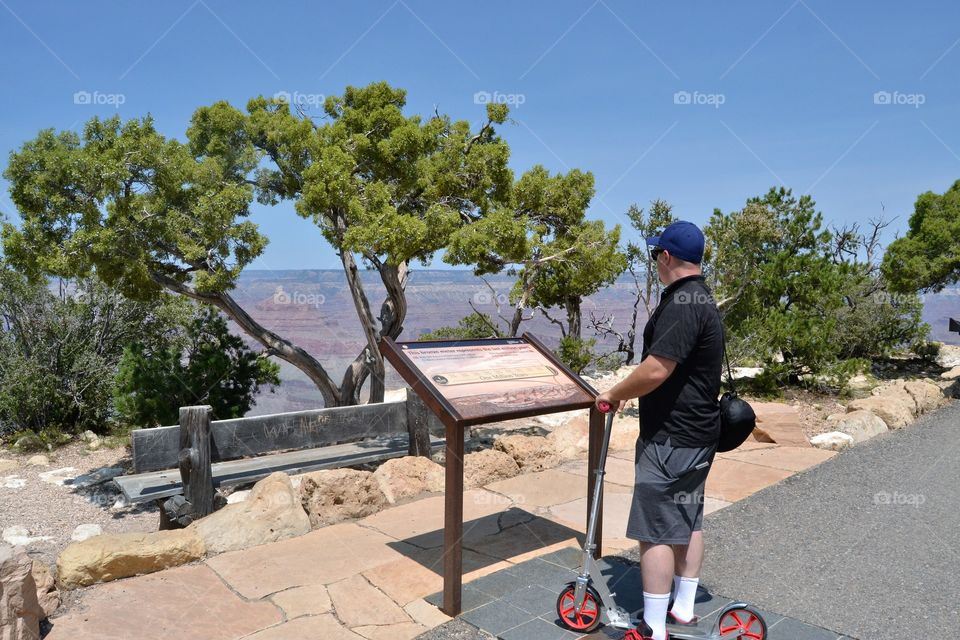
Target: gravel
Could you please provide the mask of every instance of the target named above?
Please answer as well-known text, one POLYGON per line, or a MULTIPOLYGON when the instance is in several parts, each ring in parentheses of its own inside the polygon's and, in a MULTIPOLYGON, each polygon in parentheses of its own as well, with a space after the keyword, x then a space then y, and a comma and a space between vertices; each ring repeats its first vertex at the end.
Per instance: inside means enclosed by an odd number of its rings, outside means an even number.
POLYGON ((62 474, 69 478, 89 473, 105 467, 122 467, 127 474, 132 464, 127 447, 89 451, 84 443, 76 442, 43 454, 49 459, 49 466, 35 466, 27 463, 37 453, 19 454, 0 452, 0 468, 8 467, 12 461, 18 466, 0 472, 0 529, 9 537, 26 535, 31 541, 26 545, 29 554, 51 566, 55 565, 56 557, 71 541, 71 535, 79 525, 99 525, 104 533, 140 531, 156 531, 160 516, 153 503, 128 506, 115 506, 121 497, 119 490, 111 480, 85 488, 75 488, 67 484, 60 485, 42 480, 40 475, 58 476, 49 472, 72 466, 75 470, 62 474))

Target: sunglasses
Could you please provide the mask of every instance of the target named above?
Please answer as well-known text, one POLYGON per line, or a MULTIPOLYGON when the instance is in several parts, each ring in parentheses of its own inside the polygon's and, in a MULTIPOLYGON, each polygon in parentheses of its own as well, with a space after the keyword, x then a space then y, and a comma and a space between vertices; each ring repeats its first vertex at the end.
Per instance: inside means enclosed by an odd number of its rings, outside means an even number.
POLYGON ((659 255, 663 253, 664 249, 659 247, 658 247, 651 250, 650 254, 651 260, 656 261, 659 257, 659 255))

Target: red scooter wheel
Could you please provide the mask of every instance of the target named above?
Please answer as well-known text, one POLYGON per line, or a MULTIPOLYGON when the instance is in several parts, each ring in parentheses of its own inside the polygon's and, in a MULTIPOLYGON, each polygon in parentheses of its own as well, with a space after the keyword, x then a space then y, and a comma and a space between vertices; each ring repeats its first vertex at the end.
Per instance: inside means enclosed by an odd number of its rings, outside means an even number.
POLYGON ((583 604, 579 612, 575 612, 575 583, 570 583, 564 587, 557 600, 556 610, 562 625, 571 630, 584 633, 591 632, 599 626, 601 621, 600 611, 601 607, 601 600, 599 594, 591 587, 587 587, 583 604))
POLYGON ((726 611, 719 620, 718 627, 721 637, 733 632, 740 632, 740 638, 752 640, 767 640, 767 628, 765 622, 759 612, 749 607, 738 607, 726 611))

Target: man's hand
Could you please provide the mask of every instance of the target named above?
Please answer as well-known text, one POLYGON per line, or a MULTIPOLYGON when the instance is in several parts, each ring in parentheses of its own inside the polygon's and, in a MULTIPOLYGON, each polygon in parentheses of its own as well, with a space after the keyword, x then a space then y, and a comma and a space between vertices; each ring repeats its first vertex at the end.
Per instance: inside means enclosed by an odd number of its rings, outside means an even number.
POLYGON ((626 403, 626 400, 614 400, 610 395, 611 392, 607 391, 600 394, 596 397, 595 404, 599 411, 601 402, 605 402, 612 406, 616 407, 616 412, 621 412, 626 403))

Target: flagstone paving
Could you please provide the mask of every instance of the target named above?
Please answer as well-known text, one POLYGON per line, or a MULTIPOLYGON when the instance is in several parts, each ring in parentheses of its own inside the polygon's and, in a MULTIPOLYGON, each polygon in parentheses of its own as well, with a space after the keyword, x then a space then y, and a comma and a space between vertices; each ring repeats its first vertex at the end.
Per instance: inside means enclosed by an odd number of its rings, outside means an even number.
MULTIPOLYGON (((301 537, 215 556, 193 565, 91 587, 79 592, 79 602, 50 620, 49 640, 128 639, 278 640, 411 638, 451 620, 426 598, 442 590, 443 496, 430 495, 358 520, 324 527, 301 537)), ((576 557, 586 525, 586 455, 555 468, 500 481, 464 493, 464 611, 476 609, 503 597, 509 587, 512 599, 497 613, 487 608, 501 632, 514 627, 509 637, 521 637, 551 623, 543 617, 542 602, 555 600, 557 581, 571 572, 557 559, 576 557), (539 559, 537 582, 523 583, 515 568, 539 559), (528 628, 517 629, 510 614, 527 618, 528 628)), ((830 457, 834 454, 806 447, 749 442, 733 453, 718 454, 707 480, 706 512, 713 512, 830 457)), ((611 450, 605 479, 603 552, 631 549, 636 544, 624 536, 634 476, 634 450, 611 450)), ((773 404, 758 411, 765 426, 792 425, 797 419, 795 409, 773 404)))

